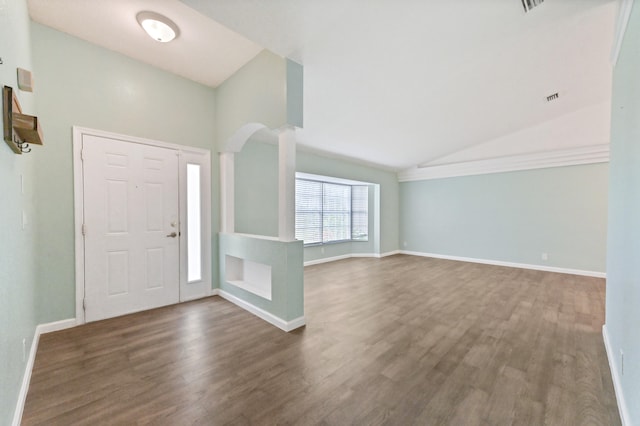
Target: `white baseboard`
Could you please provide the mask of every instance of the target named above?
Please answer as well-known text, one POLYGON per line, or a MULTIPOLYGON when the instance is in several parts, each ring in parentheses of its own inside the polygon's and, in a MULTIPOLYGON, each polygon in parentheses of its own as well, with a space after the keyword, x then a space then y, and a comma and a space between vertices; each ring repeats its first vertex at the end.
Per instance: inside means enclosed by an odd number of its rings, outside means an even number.
POLYGON ((39 337, 39 335, 62 330, 74 327, 78 324, 75 318, 64 320, 49 323, 41 324, 36 327, 36 333, 39 337))
POLYGON ((306 324, 304 316, 288 321, 282 319, 266 311, 231 294, 221 289, 217 289, 219 296, 244 309, 271 324, 287 332, 303 326, 306 324))
POLYGON ((40 335, 73 327, 77 325, 77 320, 74 318, 55 322, 43 324, 36 326, 30 350, 29 357, 25 366, 25 370, 24 374, 12 423, 13 426, 18 426, 20 425, 28 391, 32 372, 39 342, 40 335))
POLYGON ((602 278, 606 278, 606 273, 602 272, 555 267, 540 265, 509 262, 493 260, 472 258, 420 252, 401 250, 401 254, 450 260, 484 264, 517 268, 559 273, 602 278))
POLYGON ((36 329, 30 351, 29 357, 26 364, 22 383, 18 397, 18 399, 12 423, 13 426, 19 426, 21 423, 22 416, 27 395, 36 354, 39 341, 39 336, 37 326, 36 329))
POLYGON ((337 261, 345 259, 354 258, 381 258, 401 253, 402 252, 399 250, 383 253, 351 253, 343 255, 324 258, 308 261, 304 262, 304 266, 308 266, 325 263, 337 261))
POLYGON ((335 256, 331 257, 323 258, 304 262, 304 266, 308 266, 325 263, 342 260, 345 259, 351 258, 354 256, 351 254, 347 254, 345 255, 335 256))
POLYGON ((617 358, 614 354, 612 349, 607 330, 606 323, 602 329, 603 338, 610 369, 619 412, 621 419, 622 426, 630 426, 631 424, 630 416, 628 411, 622 388, 620 377, 618 373, 620 369, 616 360, 617 358))
POLYGON ((306 320, 304 316, 302 316, 287 322, 287 327, 286 327, 285 331, 289 332, 306 325, 306 320))

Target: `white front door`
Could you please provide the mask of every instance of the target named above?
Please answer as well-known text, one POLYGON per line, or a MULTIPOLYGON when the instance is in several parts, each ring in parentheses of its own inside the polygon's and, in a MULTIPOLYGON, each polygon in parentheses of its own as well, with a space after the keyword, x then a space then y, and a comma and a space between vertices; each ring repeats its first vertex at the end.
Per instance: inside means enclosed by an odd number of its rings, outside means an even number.
POLYGON ((180 282, 179 167, 178 150, 142 144, 126 142, 110 138, 84 134, 82 139, 84 215, 85 281, 85 321, 93 321, 179 302, 180 282))

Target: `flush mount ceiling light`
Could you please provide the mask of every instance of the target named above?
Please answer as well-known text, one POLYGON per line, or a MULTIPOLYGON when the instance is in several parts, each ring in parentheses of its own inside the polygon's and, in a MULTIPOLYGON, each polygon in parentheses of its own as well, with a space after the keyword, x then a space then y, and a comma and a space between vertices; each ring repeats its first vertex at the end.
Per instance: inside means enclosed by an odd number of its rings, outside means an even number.
POLYGON ((179 29, 175 23, 166 17, 154 12, 145 11, 138 13, 136 17, 138 22, 151 38, 157 41, 165 43, 174 40, 179 34, 179 29))

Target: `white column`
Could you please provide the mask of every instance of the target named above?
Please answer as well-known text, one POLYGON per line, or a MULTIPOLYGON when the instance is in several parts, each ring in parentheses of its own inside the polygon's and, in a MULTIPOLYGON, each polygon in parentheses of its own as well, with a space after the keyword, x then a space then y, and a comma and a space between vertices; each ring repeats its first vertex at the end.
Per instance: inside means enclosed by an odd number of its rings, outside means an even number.
POLYGON ((279 239, 282 241, 295 241, 295 182, 296 152, 295 127, 286 127, 279 132, 279 239))
POLYGON ((226 233, 235 233, 234 214, 235 210, 234 197, 234 152, 222 152, 220 155, 220 188, 221 192, 220 196, 221 200, 221 232, 226 233))

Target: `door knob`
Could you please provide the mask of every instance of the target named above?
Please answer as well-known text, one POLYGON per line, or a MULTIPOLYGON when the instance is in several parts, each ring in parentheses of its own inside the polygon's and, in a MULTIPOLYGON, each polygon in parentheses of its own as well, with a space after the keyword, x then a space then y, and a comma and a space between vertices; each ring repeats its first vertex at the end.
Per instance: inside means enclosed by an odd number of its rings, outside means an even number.
POLYGON ((175 232, 173 232, 165 236, 168 237, 175 238, 177 237, 177 233, 175 232))

